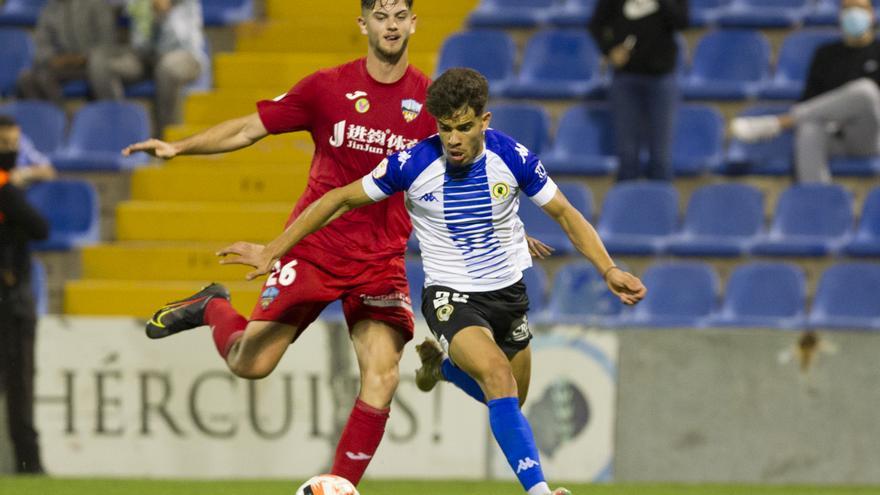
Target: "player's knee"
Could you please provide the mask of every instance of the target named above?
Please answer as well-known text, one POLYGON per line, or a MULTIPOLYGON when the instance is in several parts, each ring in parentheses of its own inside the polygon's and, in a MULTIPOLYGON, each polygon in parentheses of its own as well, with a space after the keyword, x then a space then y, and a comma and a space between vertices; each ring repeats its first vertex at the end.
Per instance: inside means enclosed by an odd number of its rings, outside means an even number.
POLYGON ((497 366, 482 374, 481 381, 484 389, 490 398, 518 396, 516 381, 509 366, 497 366))
POLYGON ((382 370, 365 370, 362 374, 362 386, 365 390, 392 395, 396 389, 399 383, 399 371, 396 366, 382 370))
POLYGON ((236 361, 229 363, 229 367, 233 374, 241 378, 253 380, 261 379, 266 377, 271 373, 274 368, 258 362, 250 362, 236 361))

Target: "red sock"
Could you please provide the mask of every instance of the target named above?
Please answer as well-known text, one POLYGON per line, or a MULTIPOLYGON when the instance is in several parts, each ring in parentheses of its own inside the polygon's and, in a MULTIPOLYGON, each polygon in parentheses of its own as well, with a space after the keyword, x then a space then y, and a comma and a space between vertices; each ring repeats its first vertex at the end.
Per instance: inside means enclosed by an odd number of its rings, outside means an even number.
POLYGON ((380 443, 383 436, 390 409, 377 409, 370 406, 358 399, 351 413, 347 424, 341 436, 337 449, 331 473, 348 479, 352 484, 357 485, 361 479, 380 443))
POLYGON ((242 335, 247 324, 247 320, 235 311, 228 300, 219 297, 211 300, 206 307, 204 319, 206 324, 211 327, 215 344, 218 351, 225 360, 234 342, 242 335))

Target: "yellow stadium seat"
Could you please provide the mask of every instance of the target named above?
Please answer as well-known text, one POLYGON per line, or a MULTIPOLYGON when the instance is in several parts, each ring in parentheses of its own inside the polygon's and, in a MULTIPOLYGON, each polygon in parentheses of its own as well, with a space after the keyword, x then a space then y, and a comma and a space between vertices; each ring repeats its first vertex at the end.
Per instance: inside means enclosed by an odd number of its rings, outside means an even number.
POLYGON ((174 167, 148 167, 135 171, 132 178, 132 199, 139 200, 172 201, 218 201, 251 202, 288 202, 292 205, 304 190, 308 179, 308 167, 294 166, 284 168, 276 167, 271 171, 263 167, 237 167, 231 170, 221 166, 212 168, 174 167))
POLYGON ((250 268, 240 265, 220 265, 215 253, 229 244, 224 242, 202 243, 178 243, 133 241, 98 245, 84 248, 82 252, 82 269, 83 277, 88 279, 161 281, 166 280, 226 281, 243 281, 250 268))
MULTIPOLYGON (((307 17, 346 17, 355 18, 361 14, 355 2, 295 2, 288 0, 267 0, 266 5, 267 15, 273 19, 284 19, 295 20, 307 17)), ((419 0, 414 3, 413 12, 427 21, 430 19, 454 16, 461 18, 465 17, 478 4, 480 0, 419 0)))

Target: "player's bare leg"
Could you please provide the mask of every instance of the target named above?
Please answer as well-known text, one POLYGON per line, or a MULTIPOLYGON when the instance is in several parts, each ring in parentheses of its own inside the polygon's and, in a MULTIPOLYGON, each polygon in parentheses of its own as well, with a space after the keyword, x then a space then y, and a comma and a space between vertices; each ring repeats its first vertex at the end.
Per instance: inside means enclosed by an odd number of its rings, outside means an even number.
POLYGON ((360 373, 361 385, 360 392, 338 444, 331 473, 346 478, 354 484, 358 484, 376 451, 385 431, 385 425, 389 416, 391 400, 399 382, 399 363, 405 343, 403 336, 398 330, 384 323, 371 320, 364 320, 355 324, 351 331, 351 335, 357 357, 360 373))
POLYGON ((526 401, 530 385, 531 365, 531 347, 527 347, 514 355, 510 360, 513 373, 517 384, 519 404, 522 408, 526 401))
POLYGON ((296 335, 297 331, 296 327, 278 322, 264 321, 251 321, 247 325, 243 333, 236 339, 229 343, 226 361, 229 368, 236 376, 249 379, 259 379, 268 376, 275 368, 296 335))

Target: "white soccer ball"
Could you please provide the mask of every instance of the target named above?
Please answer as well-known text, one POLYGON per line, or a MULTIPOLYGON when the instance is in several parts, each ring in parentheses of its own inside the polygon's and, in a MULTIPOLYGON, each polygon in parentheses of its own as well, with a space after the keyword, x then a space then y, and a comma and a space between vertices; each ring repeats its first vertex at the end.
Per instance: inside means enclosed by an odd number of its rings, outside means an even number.
POLYGON ((300 486, 296 492, 296 495, 359 495, 359 493, 353 484, 344 478, 330 474, 321 474, 313 477, 300 486))

